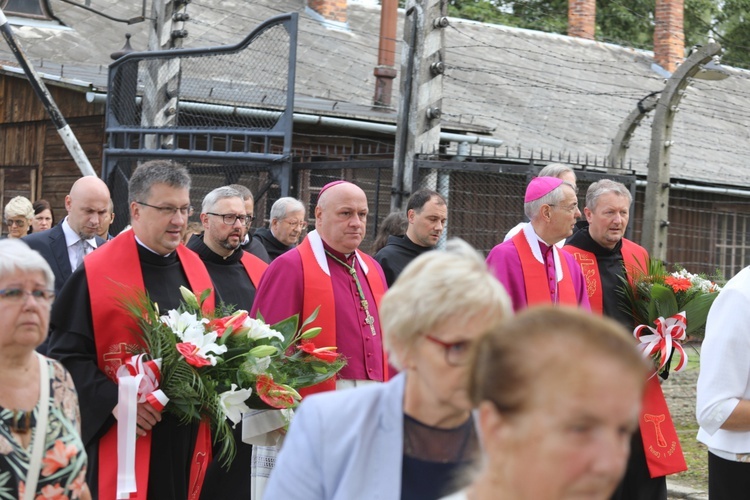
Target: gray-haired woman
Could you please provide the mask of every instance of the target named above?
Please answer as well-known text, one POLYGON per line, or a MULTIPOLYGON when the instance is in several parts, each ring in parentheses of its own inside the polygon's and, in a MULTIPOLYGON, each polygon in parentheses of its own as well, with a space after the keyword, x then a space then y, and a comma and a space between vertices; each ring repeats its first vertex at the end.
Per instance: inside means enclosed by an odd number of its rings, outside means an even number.
POLYGON ((44 258, 21 241, 6 239, 0 241, 0 494, 19 499, 51 498, 90 499, 85 479, 87 458, 80 436, 80 422, 77 395, 70 376, 61 364, 38 354, 35 350, 47 337, 51 304, 54 297, 54 275, 44 258))

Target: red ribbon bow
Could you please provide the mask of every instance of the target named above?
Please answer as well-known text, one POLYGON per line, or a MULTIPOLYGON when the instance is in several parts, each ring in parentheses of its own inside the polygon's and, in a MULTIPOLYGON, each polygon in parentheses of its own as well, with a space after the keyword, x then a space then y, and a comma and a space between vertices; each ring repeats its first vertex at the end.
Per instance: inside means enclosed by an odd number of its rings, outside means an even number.
POLYGON ((143 375, 138 387, 138 403, 148 402, 158 411, 162 411, 169 400, 165 393, 159 389, 161 378, 161 359, 153 360, 144 360, 149 354, 139 354, 128 359, 118 370, 117 375, 118 379, 126 375, 134 377, 137 375, 143 375))
POLYGON ((674 371, 679 373, 687 364, 687 356, 681 344, 686 338, 687 319, 684 311, 667 318, 659 317, 654 322, 656 328, 645 325, 637 326, 633 333, 640 342, 639 346, 645 357, 655 357, 657 364, 657 373, 661 372, 665 367, 673 351, 677 351, 680 355, 680 360, 674 371))

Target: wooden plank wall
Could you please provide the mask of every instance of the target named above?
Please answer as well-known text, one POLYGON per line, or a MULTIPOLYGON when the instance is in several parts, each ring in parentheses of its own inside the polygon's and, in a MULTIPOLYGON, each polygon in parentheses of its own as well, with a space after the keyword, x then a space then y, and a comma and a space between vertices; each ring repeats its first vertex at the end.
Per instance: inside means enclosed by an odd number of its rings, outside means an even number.
MULTIPOLYGON (((0 208, 4 206, 14 196, 25 196, 33 201, 44 198, 52 205, 56 222, 65 217, 64 199, 71 186, 82 174, 73 161, 43 107, 27 81, 23 78, 0 74, 0 208)), ((94 169, 100 174, 102 163, 102 145, 105 139, 104 128, 104 105, 87 103, 84 92, 60 87, 47 86, 51 95, 76 136, 94 169)), ((3 227, 3 234, 7 233, 7 228, 3 227)))

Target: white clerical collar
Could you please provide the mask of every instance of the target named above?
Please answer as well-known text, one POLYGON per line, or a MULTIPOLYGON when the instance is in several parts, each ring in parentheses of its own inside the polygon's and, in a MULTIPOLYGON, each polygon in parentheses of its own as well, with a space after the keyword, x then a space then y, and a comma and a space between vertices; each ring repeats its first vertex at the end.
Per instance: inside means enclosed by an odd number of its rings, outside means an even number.
MULTIPOLYGON (((543 256, 541 250, 539 243, 543 243, 547 245, 545 241, 541 239, 535 231, 532 224, 530 222, 524 226, 522 230, 536 260, 542 264, 546 264, 543 256)), ((551 245, 553 253, 556 275, 556 281, 559 282, 563 279, 562 267, 560 263, 560 258, 558 249, 556 245, 551 245)))
POLYGON ((168 254, 164 255, 161 254, 150 248, 146 245, 139 239, 137 235, 134 235, 136 240, 137 244, 141 246, 147 250, 155 254, 165 258, 170 256, 173 252, 169 252, 168 254))
MULTIPOLYGON (((330 277, 330 271, 322 240, 318 232, 314 230, 307 234, 306 238, 308 238, 314 255, 318 264, 325 273, 330 277)), ((360 266, 366 275, 368 272, 368 268, 358 251, 354 251, 360 266)))
MULTIPOLYGON (((68 222, 68 216, 66 216, 61 224, 64 235, 66 241, 66 245, 68 248, 78 243, 78 241, 83 239, 72 229, 68 222)), ((90 246, 95 249, 97 248, 96 238, 95 236, 85 240, 90 246)))

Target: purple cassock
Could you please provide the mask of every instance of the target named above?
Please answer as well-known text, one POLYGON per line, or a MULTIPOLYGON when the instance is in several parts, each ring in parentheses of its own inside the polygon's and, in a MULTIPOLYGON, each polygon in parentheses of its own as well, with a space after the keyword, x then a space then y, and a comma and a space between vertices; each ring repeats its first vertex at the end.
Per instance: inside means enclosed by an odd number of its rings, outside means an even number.
MULTIPOLYGON (((580 267, 573 256, 567 252, 554 246, 548 246, 538 238, 531 224, 527 224, 522 230, 535 258, 540 262, 544 263, 548 278, 550 297, 550 303, 556 303, 558 289, 557 285, 562 278, 562 270, 558 263, 560 259, 564 259, 570 272, 578 305, 586 310, 590 310, 590 305, 585 280, 580 267)), ((528 306, 525 281, 522 269, 520 256, 512 238, 494 247, 486 259, 487 265, 495 277, 503 284, 512 300, 514 311, 522 310, 528 306)))
MULTIPOLYGON (((316 231, 312 231, 306 237, 311 239, 311 245, 317 257, 325 258, 332 282, 335 306, 336 336, 338 352, 346 356, 348 363, 338 374, 338 379, 383 381, 383 347, 379 316, 375 302, 360 261, 354 254, 347 256, 334 250, 324 243, 316 231), (324 249, 355 268, 372 316, 376 335, 373 335, 364 310, 361 305, 357 285, 351 274, 343 265, 321 251, 324 249)), ((304 286, 302 260, 298 248, 293 248, 272 261, 262 278, 258 288, 250 315, 256 317, 259 311, 266 323, 273 324, 296 314, 302 315, 304 286)), ((386 283, 382 268, 373 261, 382 280, 386 283)))

